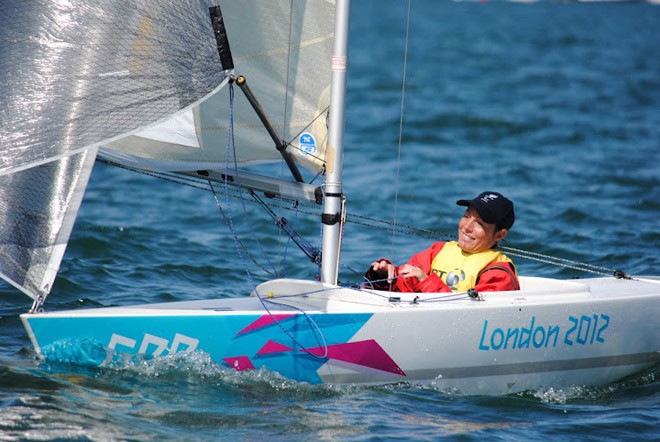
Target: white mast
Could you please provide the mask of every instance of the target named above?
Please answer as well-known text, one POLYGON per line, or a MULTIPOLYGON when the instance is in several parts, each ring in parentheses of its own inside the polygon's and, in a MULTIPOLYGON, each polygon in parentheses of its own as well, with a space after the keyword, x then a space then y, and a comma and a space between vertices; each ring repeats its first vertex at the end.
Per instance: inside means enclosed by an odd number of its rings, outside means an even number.
POLYGON ((325 189, 323 220, 322 260, 321 273, 321 282, 336 284, 338 276, 339 253, 341 230, 342 200, 343 196, 342 179, 345 95, 348 58, 348 40, 350 0, 336 0, 334 47, 332 61, 330 106, 325 189))

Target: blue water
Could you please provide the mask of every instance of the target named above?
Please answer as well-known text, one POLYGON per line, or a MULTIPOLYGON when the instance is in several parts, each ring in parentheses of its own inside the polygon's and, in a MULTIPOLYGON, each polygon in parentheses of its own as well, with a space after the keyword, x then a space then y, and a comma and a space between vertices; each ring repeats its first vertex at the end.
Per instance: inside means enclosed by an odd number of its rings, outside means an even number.
MULTIPOLYGON (((640 275, 660 275, 660 7, 644 3, 606 4, 550 3, 480 3, 413 0, 402 102, 407 4, 401 1, 354 0, 352 13, 344 179, 350 214, 342 251, 341 280, 355 282, 371 259, 385 255, 401 262, 430 243, 431 239, 374 227, 369 217, 452 235, 461 211, 453 202, 487 189, 505 192, 516 204, 517 222, 507 238, 508 246, 640 275)), ((453 439, 466 440, 657 440, 660 436, 660 367, 601 388, 544 389, 503 397, 464 396, 408 384, 377 387, 313 386, 288 381, 266 371, 232 373, 198 355, 191 359, 172 357, 107 370, 39 364, 17 316, 29 308, 29 299, 4 283, 0 285, 0 440, 253 440, 267 437, 279 440, 453 439)), ((219 201, 251 255, 239 254, 234 237, 209 193, 97 163, 47 310, 244 295, 258 282, 277 276, 312 277, 318 272, 254 204, 225 199, 219 188, 219 201)), ((315 245, 319 245, 318 217, 305 207, 280 211, 315 245)), ((593 276, 536 261, 516 260, 521 274, 566 278, 593 276)))

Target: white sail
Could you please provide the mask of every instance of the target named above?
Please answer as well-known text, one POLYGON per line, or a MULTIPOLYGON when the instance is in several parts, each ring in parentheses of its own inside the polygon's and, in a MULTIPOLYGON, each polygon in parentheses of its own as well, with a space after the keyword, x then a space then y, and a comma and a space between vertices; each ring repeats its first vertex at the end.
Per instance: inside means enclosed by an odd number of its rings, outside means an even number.
MULTIPOLYGON (((244 77, 280 139, 289 145, 287 149, 300 165, 315 172, 322 170, 325 157, 324 149, 327 136, 327 115, 330 96, 330 63, 332 52, 334 21, 334 3, 326 0, 302 1, 280 0, 223 2, 221 6, 227 37, 235 67, 235 75, 244 77)), ((160 170, 191 170, 224 168, 227 160, 227 142, 230 113, 229 87, 224 85, 207 99, 161 123, 126 138, 107 144, 101 153, 106 157, 126 164, 160 170)), ((258 116, 239 88, 235 88, 234 108, 232 113, 236 151, 231 150, 230 164, 246 165, 264 162, 281 161, 282 157, 258 116)))
POLYGON ((0 30, 0 58, 3 64, 0 73, 0 147, 0 175, 45 163, 78 152, 162 119, 199 100, 213 90, 225 76, 218 56, 208 9, 211 2, 204 0, 184 0, 173 2, 140 0, 133 2, 118 0, 66 2, 62 1, 32 0, 28 2, 5 2, 2 13, 10 17, 0 30))
POLYGON ((207 0, 180 0, 176 2, 106 0, 102 2, 33 0, 3 4, 2 13, 10 17, 0 29, 0 58, 3 64, 0 70, 0 229, 0 275, 41 304, 48 294, 60 265, 97 152, 99 145, 166 118, 207 96, 226 78, 219 58, 207 0))

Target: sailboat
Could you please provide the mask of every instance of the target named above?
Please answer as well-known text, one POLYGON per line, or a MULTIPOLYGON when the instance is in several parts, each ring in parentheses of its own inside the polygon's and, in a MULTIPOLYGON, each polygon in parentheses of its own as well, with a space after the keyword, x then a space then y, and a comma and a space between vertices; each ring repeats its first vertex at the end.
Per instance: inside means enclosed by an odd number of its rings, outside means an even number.
POLYGON ((346 212, 342 183, 343 139, 350 0, 208 2, 189 0, 166 5, 146 1, 126 12, 124 2, 107 0, 103 11, 52 9, 33 1, 15 14, 18 23, 46 15, 60 26, 47 36, 29 25, 15 41, 41 42, 36 51, 56 64, 34 64, 39 73, 28 81, 6 72, 23 100, 4 100, 11 112, 2 116, 3 129, 12 128, 11 139, 3 139, 0 205, 0 275, 32 299, 32 308, 20 317, 40 359, 105 367, 125 360, 204 352, 216 363, 237 371, 264 369, 299 382, 342 384, 422 383, 466 394, 505 394, 541 388, 609 384, 660 363, 660 278, 623 275, 570 280, 520 276, 520 291, 478 293, 395 293, 338 284, 338 266, 346 212), (282 218, 279 222, 320 269, 320 280, 272 279, 240 297, 57 311, 45 309, 94 162, 98 159, 120 166, 246 189, 250 194, 322 205, 322 250, 307 245, 282 218), (285 163, 290 180, 245 170, 243 166, 270 161, 285 163), (48 118, 35 117, 23 104, 30 97, 41 104, 48 118), (89 45, 76 45, 82 28, 95 37, 89 45), (307 184, 302 173, 323 176, 323 185, 307 184), (35 89, 35 78, 44 84, 35 89))

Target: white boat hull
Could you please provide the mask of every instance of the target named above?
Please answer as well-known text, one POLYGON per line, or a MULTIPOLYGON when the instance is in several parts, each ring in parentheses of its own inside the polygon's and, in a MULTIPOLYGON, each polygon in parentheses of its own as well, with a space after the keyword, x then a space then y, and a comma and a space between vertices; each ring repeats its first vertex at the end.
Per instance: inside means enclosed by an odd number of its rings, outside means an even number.
POLYGON ((660 363, 660 281, 605 278, 571 281, 522 277, 522 291, 485 293, 482 301, 464 295, 440 294, 401 294, 336 287, 308 281, 284 279, 267 282, 256 288, 257 296, 125 307, 118 307, 21 315, 38 355, 46 359, 70 363, 102 365, 129 355, 159 356, 196 350, 208 353, 213 361, 237 370, 265 368, 295 380, 309 383, 370 384, 402 381, 432 383, 442 389, 452 389, 467 394, 504 394, 541 388, 560 388, 572 385, 605 385, 660 363))

